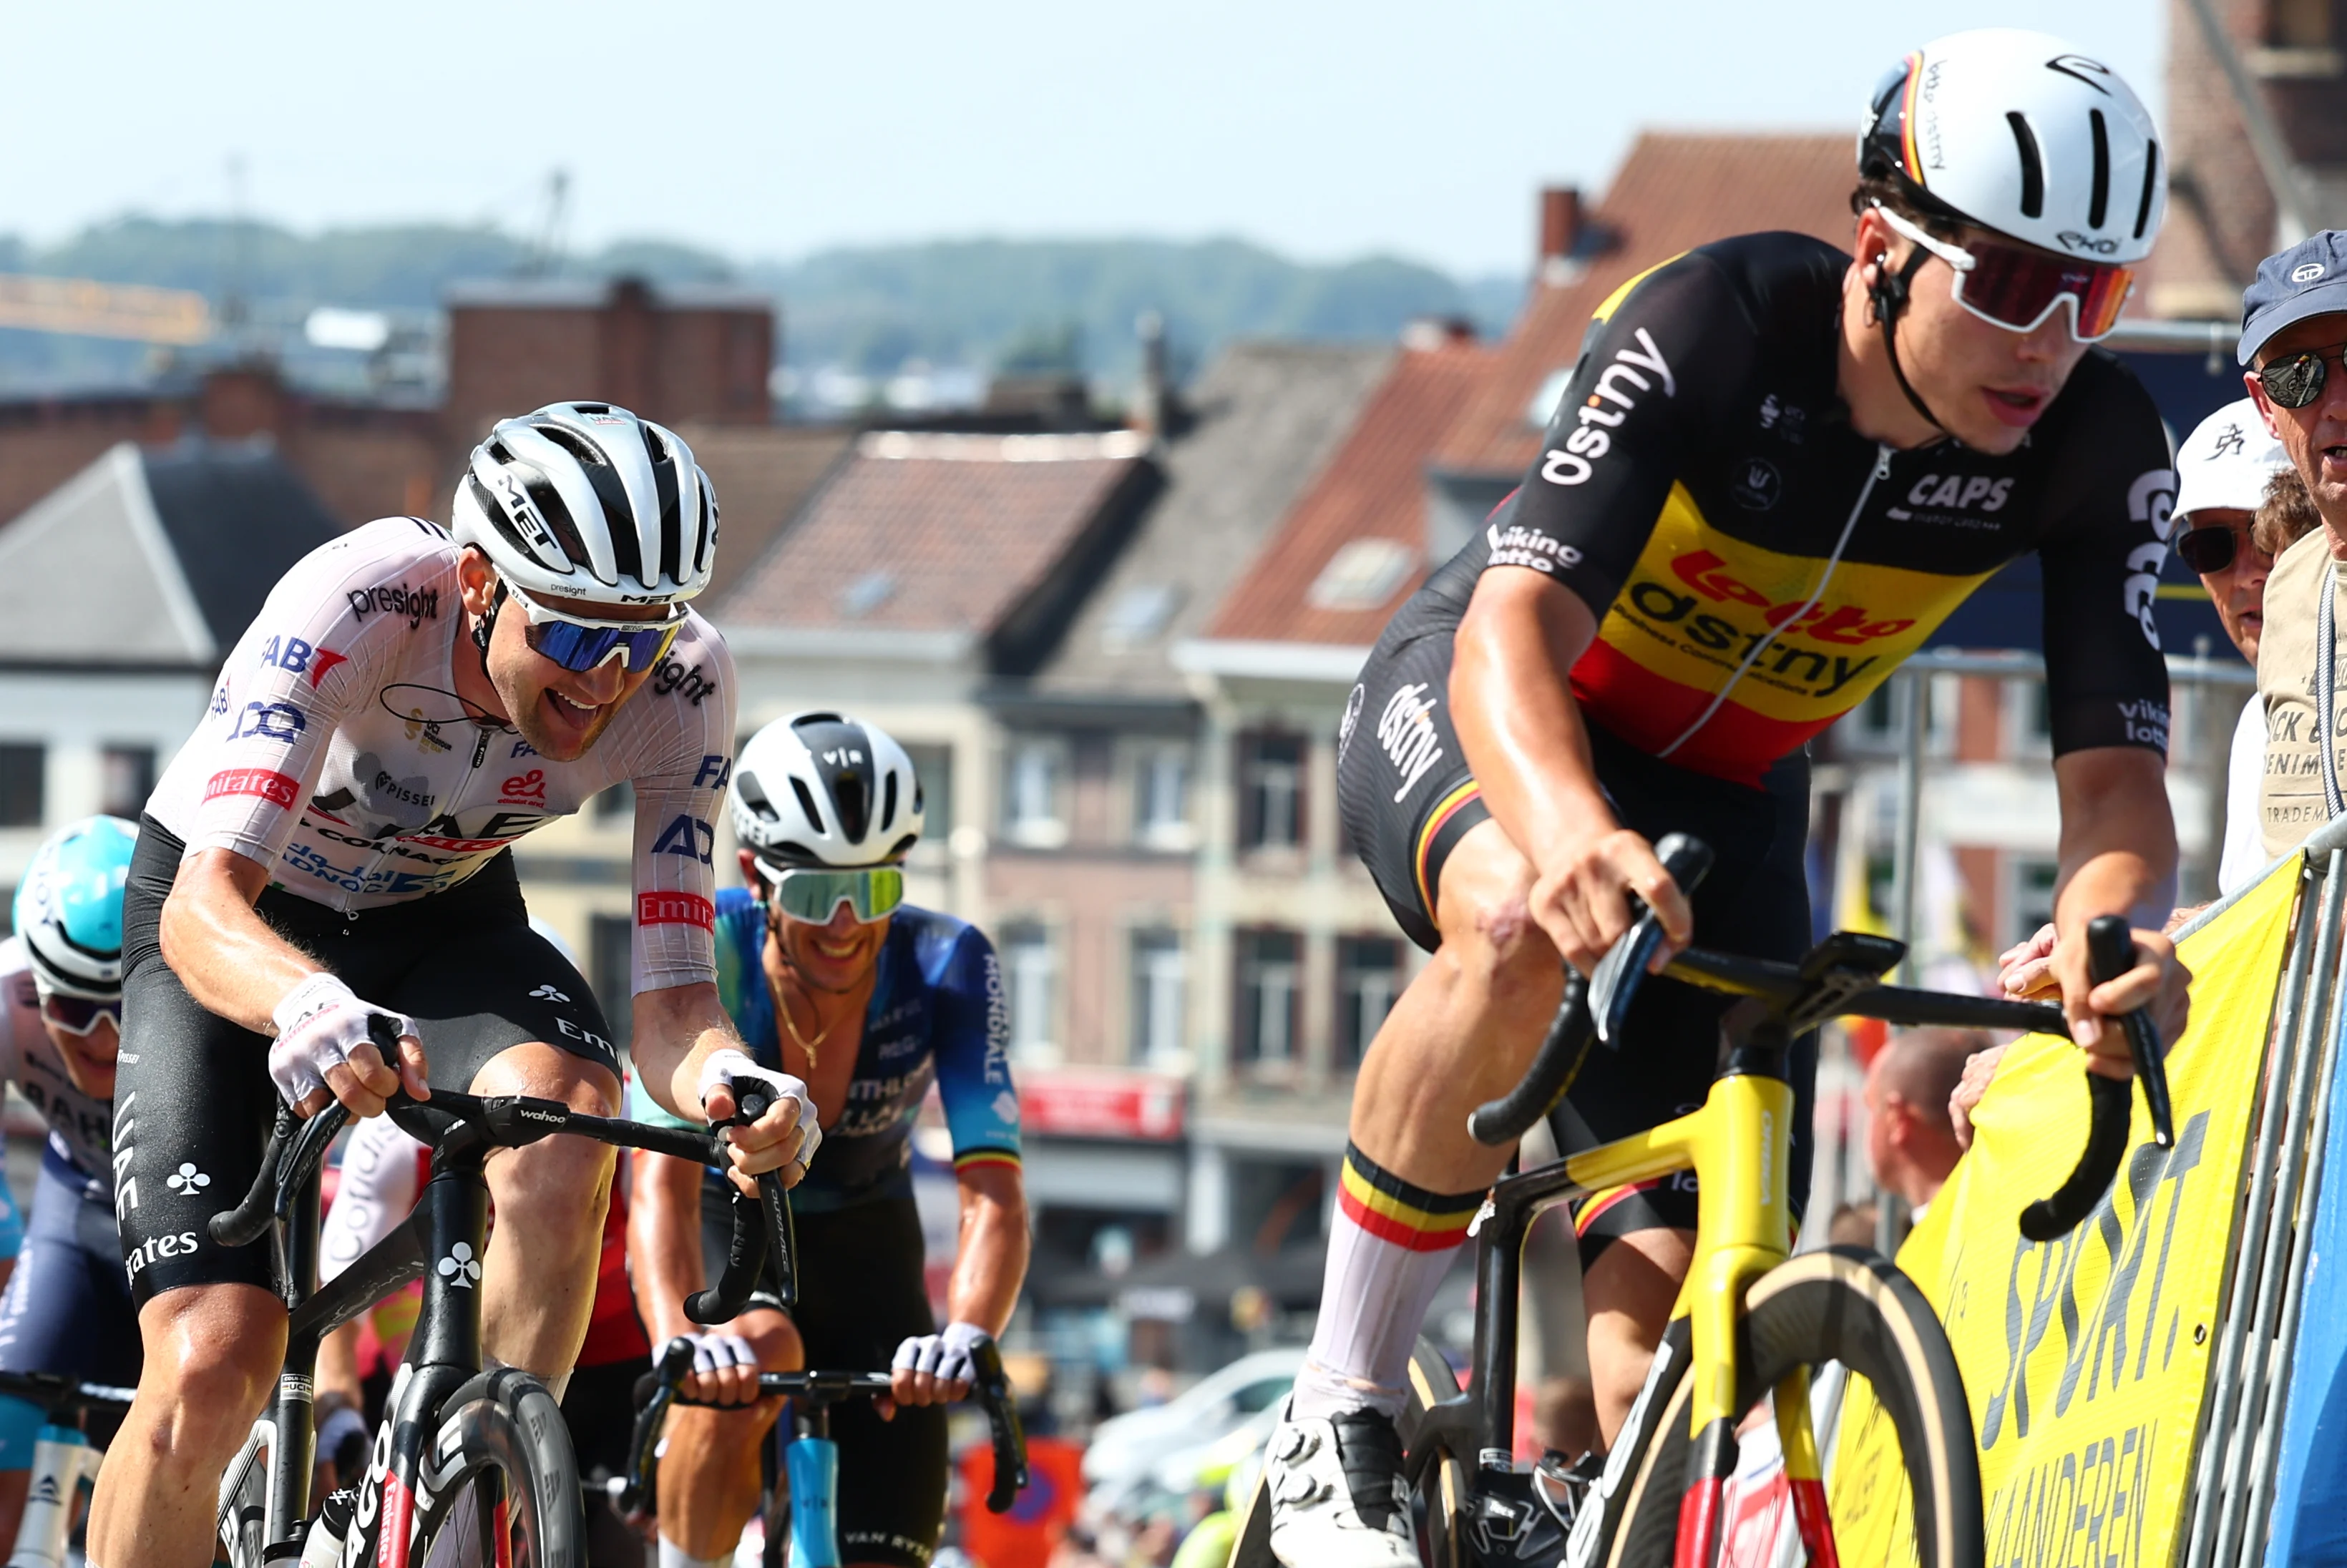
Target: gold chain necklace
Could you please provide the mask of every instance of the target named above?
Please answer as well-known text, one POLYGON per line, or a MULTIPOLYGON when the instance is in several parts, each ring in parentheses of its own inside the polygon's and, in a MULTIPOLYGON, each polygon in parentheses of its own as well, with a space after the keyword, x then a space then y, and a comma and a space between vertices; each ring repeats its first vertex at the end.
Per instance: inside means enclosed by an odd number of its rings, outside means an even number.
POLYGON ((785 1029, 805 1055, 811 1073, 819 1069, 818 1051, 836 1026, 837 1022, 817 1033, 812 1043, 800 1034, 791 1018, 786 995, 778 989, 776 998, 777 1009, 785 1029))

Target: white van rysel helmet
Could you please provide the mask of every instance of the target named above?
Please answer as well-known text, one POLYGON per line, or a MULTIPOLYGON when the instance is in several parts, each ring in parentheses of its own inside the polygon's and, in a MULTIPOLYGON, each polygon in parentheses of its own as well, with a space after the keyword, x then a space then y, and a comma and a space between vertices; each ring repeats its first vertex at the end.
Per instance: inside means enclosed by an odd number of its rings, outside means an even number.
POLYGON ((728 799, 734 836, 772 875, 795 867, 873 867, 901 860, 917 840, 924 824, 922 791, 911 760, 901 745, 883 730, 830 710, 798 713, 764 727, 744 746, 733 769, 728 799))
POLYGON ((1870 101, 1857 149, 1861 178, 1893 179, 1924 213, 1960 219, 2055 253, 2122 266, 2142 260, 2151 250, 2164 214, 2168 181, 2153 118, 2127 84, 2111 68, 2048 34, 2000 28, 1960 32, 1926 44, 1886 75, 1870 101))
POLYGON ((471 455, 467 473, 456 488, 451 531, 456 542, 483 549, 503 577, 531 596, 628 604, 662 604, 692 598, 708 585, 717 542, 718 513, 712 489, 684 443, 669 430, 609 403, 554 403, 522 417, 500 422, 471 455))

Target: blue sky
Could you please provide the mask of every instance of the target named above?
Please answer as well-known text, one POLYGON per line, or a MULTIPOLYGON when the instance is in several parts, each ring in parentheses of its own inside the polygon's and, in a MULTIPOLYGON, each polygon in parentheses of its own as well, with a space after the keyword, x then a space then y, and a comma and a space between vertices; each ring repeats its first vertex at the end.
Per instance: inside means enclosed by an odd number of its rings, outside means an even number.
POLYGON ((1238 235, 1315 260, 1386 250, 1470 273, 1522 270, 1531 248, 1534 187, 1556 179, 1600 189, 1639 126, 1853 127, 1868 89, 1905 48, 1942 31, 1993 24, 2055 29, 2120 70, 2158 107, 2167 7, 2157 0, 1199 0, 1150 6, 1071 0, 725 4, 404 0, 386 5, 5 3, 10 46, 0 57, 0 229, 48 239, 122 210, 222 212, 238 158, 250 212, 301 227, 415 218, 531 226, 549 168, 570 170, 574 240, 661 235, 748 257, 791 257, 830 245, 951 236, 1238 235))

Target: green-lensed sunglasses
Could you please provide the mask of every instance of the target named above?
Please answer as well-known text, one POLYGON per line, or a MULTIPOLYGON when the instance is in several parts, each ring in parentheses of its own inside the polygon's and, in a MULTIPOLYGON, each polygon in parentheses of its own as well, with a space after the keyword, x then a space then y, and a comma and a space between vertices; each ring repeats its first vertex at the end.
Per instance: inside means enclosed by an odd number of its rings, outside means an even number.
POLYGON ((759 869, 772 885, 772 908, 792 920, 818 924, 828 923, 841 902, 848 903, 859 922, 870 923, 889 916, 904 901, 904 877, 901 868, 892 865, 847 870, 772 867, 762 862, 759 869))

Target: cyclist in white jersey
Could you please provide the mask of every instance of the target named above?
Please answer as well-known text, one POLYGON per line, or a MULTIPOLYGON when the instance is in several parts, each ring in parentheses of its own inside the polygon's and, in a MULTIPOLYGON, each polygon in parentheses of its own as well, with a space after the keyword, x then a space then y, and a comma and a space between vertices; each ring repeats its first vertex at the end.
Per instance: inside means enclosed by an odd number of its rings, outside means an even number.
MULTIPOLYGON (((606 403, 566 403, 497 424, 457 484, 450 532, 415 517, 380 520, 313 552, 287 573, 227 660, 208 712, 149 799, 124 906, 124 1034, 114 1130, 115 1205, 147 1357, 141 1389, 99 1483, 89 1538, 93 1563, 199 1565, 210 1561, 213 1488, 280 1369, 286 1323, 264 1247, 219 1247, 204 1222, 247 1189, 280 1096, 311 1115, 333 1100, 372 1116, 401 1085, 540 1095, 615 1115, 621 1089, 610 1030, 583 976, 528 926, 508 846, 621 782, 635 792, 632 1055, 655 1101, 693 1120, 730 1117, 735 1078, 763 1079, 776 1101, 756 1125, 727 1132, 736 1179, 777 1168, 794 1183, 820 1136, 803 1084, 750 1062, 714 989, 712 820, 724 791, 734 717, 731 664, 720 636, 684 603, 708 583, 718 519, 706 477, 673 433, 606 403), (387 1064, 368 1039, 378 1017, 395 1024, 399 1061, 387 1064)), ((600 1144, 556 1137, 492 1157, 487 1174, 500 1222, 483 1261, 485 1340, 493 1359, 537 1373, 559 1395, 588 1322, 612 1157, 600 1144)))

